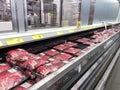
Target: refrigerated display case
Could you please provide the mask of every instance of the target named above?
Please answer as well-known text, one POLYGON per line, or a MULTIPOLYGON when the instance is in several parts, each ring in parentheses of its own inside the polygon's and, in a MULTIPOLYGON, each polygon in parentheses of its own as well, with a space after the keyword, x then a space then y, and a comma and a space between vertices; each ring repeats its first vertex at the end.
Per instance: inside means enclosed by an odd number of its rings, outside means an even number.
MULTIPOLYGON (((110 61, 103 58, 110 56, 109 55, 113 53, 114 53, 119 46, 119 36, 120 38, 119 26, 114 27, 116 28, 111 28, 111 26, 106 30, 104 30, 104 28, 95 29, 93 30, 89 30, 85 32, 79 32, 60 36, 48 38, 42 40, 38 40, 24 43, 16 45, 11 46, 1 47, 0 54, 0 58, 1 63, 5 63, 6 61, 10 63, 14 66, 15 65, 19 66, 23 70, 29 75, 29 79, 27 80, 31 80, 31 79, 35 82, 36 82, 33 86, 28 89, 31 90, 51 90, 72 89, 72 85, 73 87, 77 82, 77 81, 81 80, 80 82, 82 86, 79 87, 84 88, 86 88, 84 86, 90 82, 88 78, 91 76, 93 71, 96 70, 100 70, 96 68, 103 67, 105 62, 110 61), (13 58, 11 53, 6 52, 10 51, 19 57, 16 59, 15 57, 13 58), (41 58, 44 59, 45 62, 41 61, 41 58), (26 51, 22 51, 20 50, 23 49, 27 50, 26 51), (18 51, 25 52, 23 53, 19 53, 18 51), (18 54, 14 52, 17 50, 18 54), (114 52, 109 52, 112 50, 114 52), (17 49, 18 48, 22 48, 20 49, 17 49), (29 58, 31 59, 26 59, 29 58)), ((23 81, 21 84, 24 83, 23 81)), ((95 74, 97 73, 96 71, 95 74)))

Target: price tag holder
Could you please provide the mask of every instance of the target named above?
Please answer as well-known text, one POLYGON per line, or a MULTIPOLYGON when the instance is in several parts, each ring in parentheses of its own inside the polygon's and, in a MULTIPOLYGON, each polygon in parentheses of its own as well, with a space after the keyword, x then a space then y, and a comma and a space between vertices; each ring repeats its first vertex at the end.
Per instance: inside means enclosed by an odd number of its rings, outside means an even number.
POLYGON ((71 33, 76 32, 74 30, 70 30, 67 32, 71 33))
POLYGON ((23 38, 9 38, 11 39, 7 39, 6 41, 8 45, 16 44, 24 42, 23 38))
POLYGON ((37 35, 32 35, 32 38, 35 40, 44 38, 45 37, 41 34, 35 34, 37 35))
POLYGON ((3 44, 1 40, 0 42, 0 46, 3 46, 3 44))
POLYGON ((63 31, 59 31, 58 30, 57 35, 63 35, 65 33, 63 31))

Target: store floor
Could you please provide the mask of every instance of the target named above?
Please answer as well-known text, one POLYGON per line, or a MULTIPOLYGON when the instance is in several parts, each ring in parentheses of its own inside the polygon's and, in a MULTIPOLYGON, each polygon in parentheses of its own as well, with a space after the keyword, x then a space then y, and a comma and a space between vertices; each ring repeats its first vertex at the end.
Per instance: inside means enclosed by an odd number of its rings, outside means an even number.
POLYGON ((104 90, 120 90, 120 55, 119 55, 118 59, 111 73, 105 86, 104 90))

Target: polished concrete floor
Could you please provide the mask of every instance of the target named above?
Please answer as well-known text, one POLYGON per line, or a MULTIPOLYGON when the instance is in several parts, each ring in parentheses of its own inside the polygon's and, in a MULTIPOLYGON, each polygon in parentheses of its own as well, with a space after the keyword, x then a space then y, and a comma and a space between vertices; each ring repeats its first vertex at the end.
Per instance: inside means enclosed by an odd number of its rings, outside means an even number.
POLYGON ((118 58, 118 59, 109 77, 105 86, 104 90, 120 90, 120 54, 118 58))

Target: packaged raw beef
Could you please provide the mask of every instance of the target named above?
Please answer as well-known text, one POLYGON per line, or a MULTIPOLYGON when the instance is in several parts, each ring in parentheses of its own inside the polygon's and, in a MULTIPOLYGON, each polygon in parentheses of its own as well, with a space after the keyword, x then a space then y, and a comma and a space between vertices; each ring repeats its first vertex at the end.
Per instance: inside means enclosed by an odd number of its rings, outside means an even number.
POLYGON ((75 55, 79 56, 83 54, 84 52, 81 51, 75 54, 75 55))
POLYGON ((50 63, 39 67, 38 68, 36 71, 36 72, 45 76, 57 70, 59 67, 56 65, 50 63))
POLYGON ((6 61, 13 65, 15 65, 17 62, 16 61, 11 59, 11 58, 7 56, 6 59, 6 61))
POLYGON ((27 55, 29 54, 26 50, 22 49, 14 49, 16 50, 12 50, 8 52, 7 53, 7 57, 13 60, 18 61, 24 61, 28 59, 28 56, 27 55))
POLYGON ((85 38, 81 38, 82 40, 86 40, 87 41, 91 39, 87 38, 83 37, 85 38))
POLYGON ((57 64, 62 62, 58 59, 50 58, 51 59, 47 59, 49 60, 51 64, 57 64))
POLYGON ((86 49, 82 49, 85 51, 89 51, 91 49, 88 47, 84 48, 86 49))
POLYGON ((50 72, 50 71, 47 66, 44 65, 44 66, 37 67, 39 68, 36 70, 36 72, 45 76, 49 74, 50 72))
POLYGON ((40 54, 36 54, 42 59, 40 60, 46 60, 50 58, 50 56, 49 56, 44 53, 38 53, 40 54))
POLYGON ((17 67, 13 67, 15 68, 12 68, 8 70, 1 73, 0 74, 0 90, 8 90, 23 82, 23 81, 27 79, 28 76, 17 67))
POLYGON ((86 41, 87 40, 78 39, 77 42, 81 43, 86 41))
POLYGON ((37 76, 35 76, 35 72, 31 70, 28 69, 24 71, 29 75, 31 79, 33 79, 37 76))
POLYGON ((74 48, 71 48, 64 50, 64 52, 72 54, 75 54, 80 51, 80 49, 74 48))
POLYGON ((54 49, 51 49, 44 52, 44 53, 50 56, 53 56, 59 54, 59 52, 58 51, 54 49))
POLYGON ((1 63, 0 66, 0 73, 7 70, 11 68, 9 64, 5 63, 1 63))
POLYGON ((17 62, 17 65, 24 68, 32 70, 35 69, 41 65, 48 63, 48 61, 47 60, 35 59, 29 59, 29 60, 22 62, 17 62))
POLYGON ((20 85, 13 90, 28 90, 34 83, 34 82, 30 80, 20 85))
POLYGON ((68 60, 73 57, 69 54, 65 53, 60 53, 60 54, 53 57, 53 58, 57 60, 57 59, 60 60, 68 60))
POLYGON ((22 62, 17 62, 17 65, 23 68, 30 69, 31 70, 35 69, 37 65, 37 61, 35 60, 29 59, 31 60, 29 60, 22 62))
POLYGON ((87 41, 88 42, 83 42, 83 44, 89 44, 87 45, 95 44, 93 42, 87 41))
POLYGON ((54 47, 54 48, 58 50, 62 50, 61 51, 68 48, 69 47, 63 44, 61 44, 54 47))
POLYGON ((50 70, 50 74, 51 73, 55 71, 58 70, 59 66, 58 68, 57 64, 53 64, 49 63, 50 64, 46 64, 46 67, 50 70))
POLYGON ((78 46, 77 45, 77 44, 73 42, 67 42, 63 45, 70 47, 78 46))

